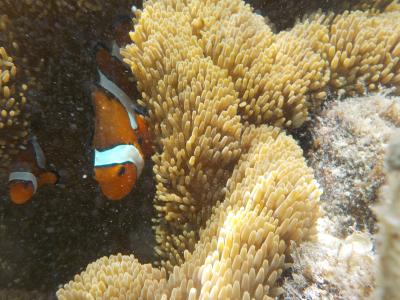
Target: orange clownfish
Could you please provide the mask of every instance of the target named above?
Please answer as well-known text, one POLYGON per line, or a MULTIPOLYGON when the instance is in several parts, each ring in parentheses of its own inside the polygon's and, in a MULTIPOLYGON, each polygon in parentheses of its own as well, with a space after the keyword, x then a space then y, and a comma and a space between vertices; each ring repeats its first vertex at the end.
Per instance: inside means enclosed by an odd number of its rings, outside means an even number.
POLYGON ((58 175, 54 172, 46 170, 46 163, 44 154, 35 136, 33 136, 29 141, 26 149, 20 151, 16 159, 11 166, 11 171, 9 175, 9 181, 8 185, 10 198, 13 203, 18 204, 23 204, 30 200, 37 190, 37 189, 46 184, 56 184, 58 180, 58 175))
POLYGON ((94 153, 94 176, 105 196, 112 200, 119 200, 128 195, 133 188, 144 167, 144 160, 152 154, 152 147, 148 129, 144 119, 139 113, 143 110, 131 100, 133 82, 129 82, 124 73, 126 68, 120 60, 112 55, 105 46, 98 45, 96 49, 96 61, 98 68, 99 81, 92 89, 92 100, 95 112, 95 129, 93 141, 94 153))

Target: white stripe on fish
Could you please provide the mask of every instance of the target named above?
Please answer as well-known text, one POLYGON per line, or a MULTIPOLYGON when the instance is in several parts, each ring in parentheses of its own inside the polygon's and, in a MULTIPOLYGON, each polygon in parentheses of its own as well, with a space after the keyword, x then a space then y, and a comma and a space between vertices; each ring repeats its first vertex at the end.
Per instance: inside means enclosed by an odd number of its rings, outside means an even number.
POLYGON ((144 161, 142 156, 138 149, 133 145, 118 145, 114 147, 103 151, 95 149, 94 162, 94 167, 99 167, 111 165, 116 164, 122 164, 127 162, 131 162, 136 166, 138 174, 137 177, 139 177, 143 169, 144 165, 144 161))
POLYGON ((44 169, 45 169, 46 163, 46 161, 44 153, 37 140, 37 138, 38 137, 34 136, 31 138, 31 142, 34 150, 36 161, 37 164, 39 168, 44 169))
POLYGON ((120 53, 120 48, 114 40, 112 43, 112 46, 111 55, 118 59, 122 64, 126 65, 123 60, 124 59, 120 53))
POLYGON ((113 82, 106 77, 99 69, 98 71, 100 78, 99 85, 108 91, 116 97, 124 107, 126 110, 128 114, 130 121, 132 129, 136 130, 138 127, 136 120, 135 113, 136 107, 129 96, 120 88, 113 82))
POLYGON ((33 184, 34 192, 35 193, 37 189, 38 185, 36 176, 33 174, 29 172, 11 172, 9 176, 9 182, 16 180, 28 182, 30 182, 33 184))

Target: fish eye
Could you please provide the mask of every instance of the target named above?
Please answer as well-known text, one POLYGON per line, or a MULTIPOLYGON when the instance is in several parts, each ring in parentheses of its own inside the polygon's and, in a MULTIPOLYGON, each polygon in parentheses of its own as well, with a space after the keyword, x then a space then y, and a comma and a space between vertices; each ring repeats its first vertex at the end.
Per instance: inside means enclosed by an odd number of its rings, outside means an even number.
POLYGON ((142 145, 143 141, 141 137, 138 137, 138 141, 139 145, 142 145))
POLYGON ((126 170, 124 166, 122 166, 118 171, 118 176, 123 176, 124 175, 126 170))

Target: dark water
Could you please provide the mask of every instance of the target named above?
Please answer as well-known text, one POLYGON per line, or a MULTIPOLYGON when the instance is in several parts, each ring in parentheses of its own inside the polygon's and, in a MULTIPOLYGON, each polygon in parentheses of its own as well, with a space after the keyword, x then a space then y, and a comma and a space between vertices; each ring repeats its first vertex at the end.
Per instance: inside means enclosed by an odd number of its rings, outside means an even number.
MULTIPOLYGON (((14 36, 12 40, 3 32, 0 36, 1 46, 5 46, 9 53, 16 57, 16 64, 30 71, 30 75, 38 78, 39 85, 29 91, 30 104, 28 108, 32 114, 32 132, 37 136, 51 167, 57 170, 61 177, 59 185, 41 188, 30 202, 21 206, 16 206, 9 201, 6 188, 6 178, 1 178, 0 192, 0 299, 21 297, 1 292, 6 289, 29 290, 39 290, 54 293, 58 285, 69 280, 89 263, 103 256, 120 252, 126 254, 134 253, 143 263, 153 260, 153 238, 151 229, 152 207, 151 203, 154 196, 151 161, 146 162, 146 168, 133 192, 121 202, 112 202, 104 198, 92 177, 92 157, 91 140, 93 133, 93 113, 87 87, 95 78, 95 67, 92 50, 95 42, 111 40, 110 27, 119 17, 130 12, 130 1, 118 1, 102 3, 104 9, 79 15, 74 13, 75 8, 59 10, 55 7, 43 16, 43 10, 23 4, 23 1, 0 1, 0 14, 7 13, 13 23, 14 36), (20 51, 12 50, 11 41, 18 42, 20 51)), ((54 5, 54 1, 47 1, 48 5, 54 5)))

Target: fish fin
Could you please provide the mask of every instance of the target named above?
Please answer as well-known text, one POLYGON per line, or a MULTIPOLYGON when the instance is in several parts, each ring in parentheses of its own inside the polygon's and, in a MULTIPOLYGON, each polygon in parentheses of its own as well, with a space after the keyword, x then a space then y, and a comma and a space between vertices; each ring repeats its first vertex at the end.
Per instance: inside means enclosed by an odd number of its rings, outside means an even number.
POLYGON ((92 51, 91 51, 94 58, 96 59, 97 53, 102 50, 104 50, 110 53, 111 49, 103 42, 99 41, 95 43, 93 47, 92 45, 92 51))
POLYGON ((145 157, 149 158, 154 152, 151 135, 149 129, 148 131, 148 126, 146 121, 143 116, 139 115, 137 115, 136 120, 137 120, 139 136, 140 136, 140 140, 141 148, 145 157))
POLYGON ((137 93, 135 89, 135 83, 131 81, 132 74, 127 66, 116 57, 112 53, 112 51, 106 47, 99 44, 95 56, 99 74, 98 79, 98 83, 100 84, 101 72, 109 80, 121 89, 128 97, 132 99, 135 94, 137 93))
POLYGON ((148 109, 145 107, 136 103, 134 103, 134 108, 135 112, 136 112, 141 115, 146 116, 146 117, 149 116, 148 109))
POLYGON ((133 25, 132 18, 128 16, 121 16, 114 22, 113 27, 113 29, 116 43, 121 49, 121 47, 125 47, 127 44, 131 43, 131 40, 129 36, 129 32, 133 29, 133 25))
POLYGON ((117 64, 113 59, 113 58, 111 54, 111 49, 110 49, 104 44, 100 42, 96 44, 94 51, 95 60, 98 68, 105 74, 108 76, 114 75, 117 64))
POLYGON ((55 172, 51 171, 47 171, 42 173, 38 176, 38 186, 40 187, 47 184, 52 185, 56 185, 59 180, 59 175, 55 172))

